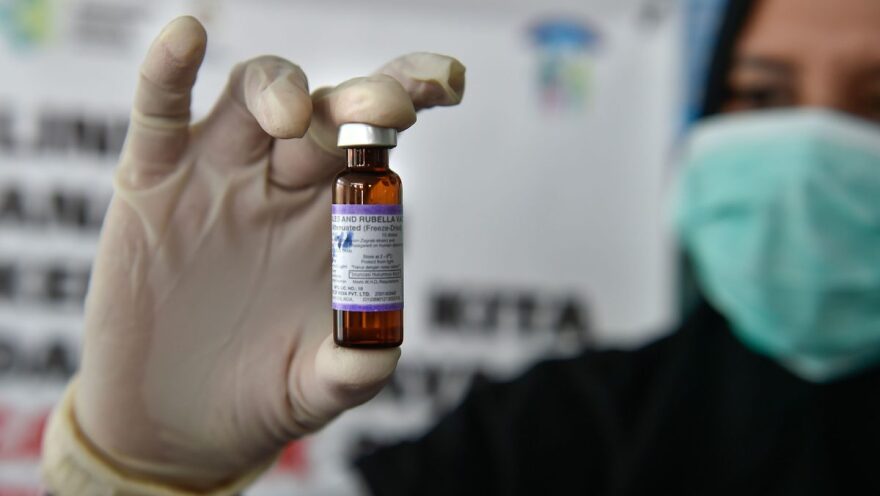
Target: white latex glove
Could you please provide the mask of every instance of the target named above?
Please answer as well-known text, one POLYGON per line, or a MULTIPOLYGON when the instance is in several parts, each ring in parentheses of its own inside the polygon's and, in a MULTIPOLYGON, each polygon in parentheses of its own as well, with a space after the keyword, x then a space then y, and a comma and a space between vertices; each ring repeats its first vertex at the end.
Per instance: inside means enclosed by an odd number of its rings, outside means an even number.
POLYGON ((346 162, 335 145, 336 129, 343 122, 362 122, 403 130, 415 123, 417 109, 460 102, 464 84, 464 67, 453 58, 431 54, 413 54, 396 59, 372 76, 352 79, 334 88, 319 89, 310 97, 306 77, 299 67, 278 57, 259 57, 234 67, 228 86, 207 119, 191 126, 189 122, 190 92, 205 51, 206 33, 196 19, 184 17, 172 21, 153 43, 142 66, 128 137, 115 178, 115 195, 106 217, 86 305, 86 332, 81 366, 72 394, 74 424, 93 449, 123 473, 184 488, 209 489, 271 460, 288 441, 318 429, 340 413, 374 397, 394 370, 400 349, 364 350, 338 348, 331 338, 330 279, 330 210, 332 177, 346 162))

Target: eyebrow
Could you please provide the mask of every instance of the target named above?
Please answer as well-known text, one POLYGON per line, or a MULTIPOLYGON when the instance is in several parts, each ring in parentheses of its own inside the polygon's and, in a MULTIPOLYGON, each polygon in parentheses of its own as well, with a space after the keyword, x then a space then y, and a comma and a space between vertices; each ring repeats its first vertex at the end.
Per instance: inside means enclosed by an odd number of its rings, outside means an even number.
POLYGON ((790 76, 797 70, 791 64, 775 59, 759 56, 745 56, 736 58, 732 67, 737 68, 755 69, 767 72, 772 72, 782 76, 790 76))

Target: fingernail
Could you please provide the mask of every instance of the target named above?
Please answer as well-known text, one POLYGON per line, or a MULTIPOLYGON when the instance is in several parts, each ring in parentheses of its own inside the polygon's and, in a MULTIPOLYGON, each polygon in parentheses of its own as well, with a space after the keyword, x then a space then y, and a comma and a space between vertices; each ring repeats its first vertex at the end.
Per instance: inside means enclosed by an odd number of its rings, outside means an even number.
POLYGON ((159 35, 159 40, 175 60, 183 64, 188 64, 200 59, 204 56, 207 40, 207 35, 201 23, 192 16, 183 16, 175 19, 168 24, 159 35))
POLYGON ((275 80, 261 92, 259 105, 261 117, 260 122, 262 127, 273 136, 280 138, 290 138, 303 136, 308 128, 312 110, 312 103, 308 92, 298 85, 283 77, 275 80))
POLYGON ((466 69, 464 65, 457 60, 452 60, 450 65, 449 74, 446 87, 454 101, 458 103, 462 100, 465 86, 465 75, 466 69))

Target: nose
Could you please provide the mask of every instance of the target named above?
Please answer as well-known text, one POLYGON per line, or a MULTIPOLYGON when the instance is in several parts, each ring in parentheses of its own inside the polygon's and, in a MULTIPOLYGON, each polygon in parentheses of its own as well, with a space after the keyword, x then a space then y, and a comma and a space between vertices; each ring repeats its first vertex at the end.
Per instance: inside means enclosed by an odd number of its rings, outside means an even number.
POLYGON ((841 111, 858 113, 858 105, 854 102, 855 98, 850 89, 842 72, 833 68, 818 66, 802 73, 801 77, 798 106, 818 107, 841 111))

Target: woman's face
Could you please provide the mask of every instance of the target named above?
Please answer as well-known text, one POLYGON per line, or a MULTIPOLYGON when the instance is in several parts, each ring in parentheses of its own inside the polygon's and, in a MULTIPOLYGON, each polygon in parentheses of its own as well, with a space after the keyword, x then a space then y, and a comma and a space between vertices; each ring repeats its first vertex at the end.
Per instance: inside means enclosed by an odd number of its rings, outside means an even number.
POLYGON ((723 107, 726 112, 805 106, 832 108, 880 122, 880 0, 759 0, 736 45, 728 81, 730 91, 723 107))

